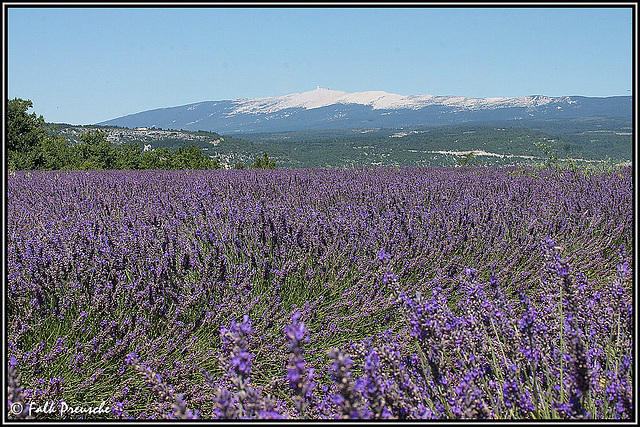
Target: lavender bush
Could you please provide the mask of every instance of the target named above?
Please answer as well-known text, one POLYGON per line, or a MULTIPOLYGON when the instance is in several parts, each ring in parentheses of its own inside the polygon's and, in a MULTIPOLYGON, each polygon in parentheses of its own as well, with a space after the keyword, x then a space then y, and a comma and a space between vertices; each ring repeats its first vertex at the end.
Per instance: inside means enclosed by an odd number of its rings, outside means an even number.
MULTIPOLYGON (((12 409, 46 402, 109 406, 110 413, 66 415, 75 419, 278 419, 632 419, 634 415, 633 385, 632 232, 632 168, 601 173, 519 168, 479 169, 396 168, 329 170, 11 172, 7 182, 7 291, 8 417, 25 418, 29 412, 13 413, 12 409)), ((33 419, 57 419, 56 414, 35 413, 33 419)))

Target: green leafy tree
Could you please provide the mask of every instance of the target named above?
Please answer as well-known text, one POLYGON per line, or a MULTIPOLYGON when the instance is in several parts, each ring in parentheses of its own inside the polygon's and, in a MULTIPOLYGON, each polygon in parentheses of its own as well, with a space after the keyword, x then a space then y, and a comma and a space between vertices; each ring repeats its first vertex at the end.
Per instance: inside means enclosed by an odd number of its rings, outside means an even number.
POLYGON ((271 160, 266 152, 264 152, 263 157, 259 157, 255 159, 253 164, 251 166, 252 169, 275 169, 275 161, 271 160))
POLYGON ((73 166, 72 151, 63 137, 59 136, 50 136, 48 135, 43 138, 37 147, 36 156, 38 163, 39 169, 54 170, 70 169, 73 166))
POLYGON ((154 151, 143 151, 141 157, 140 165, 140 169, 147 169, 145 170, 154 169, 159 169, 158 160, 158 154, 154 151))
POLYGON ((218 157, 217 156, 213 158, 211 158, 211 169, 221 169, 222 167, 222 165, 221 165, 218 157))
POLYGON ((7 166, 11 169, 16 169, 25 170, 38 168, 43 162, 42 157, 37 150, 38 146, 44 138, 46 125, 42 116, 38 116, 34 113, 30 114, 26 112, 33 107, 32 101, 19 98, 15 98, 7 101, 6 134, 6 144, 7 166))
POLYGON ((199 164, 202 156, 202 152, 198 148, 191 144, 187 149, 184 144, 177 148, 173 153, 173 169, 202 169, 199 164))
POLYGON ((81 136, 81 143, 74 147, 78 154, 80 169, 113 169, 117 166, 118 155, 117 148, 106 139, 105 133, 99 130, 87 132, 81 136))
POLYGON ((173 154, 171 150, 167 147, 163 147, 154 151, 156 158, 156 167, 154 168, 161 169, 172 169, 175 163, 173 161, 173 154))
POLYGON ((7 165, 8 169, 15 170, 26 170, 35 169, 37 164, 38 164, 37 153, 34 149, 26 152, 14 151, 7 151, 7 165))
POLYGON ((183 145, 176 149, 173 154, 173 169, 219 169, 220 167, 219 160, 216 158, 212 159, 203 153, 201 149, 192 144, 187 147, 183 145))
POLYGON ((27 114, 28 109, 33 107, 32 101, 15 98, 13 100, 9 100, 7 106, 7 124, 6 147, 7 151, 24 152, 35 148, 44 136, 46 125, 43 116, 37 116, 35 113, 27 114))
POLYGON ((142 169, 143 161, 143 149, 139 143, 126 143, 119 148, 118 153, 117 165, 117 169, 121 169, 134 170, 142 169))

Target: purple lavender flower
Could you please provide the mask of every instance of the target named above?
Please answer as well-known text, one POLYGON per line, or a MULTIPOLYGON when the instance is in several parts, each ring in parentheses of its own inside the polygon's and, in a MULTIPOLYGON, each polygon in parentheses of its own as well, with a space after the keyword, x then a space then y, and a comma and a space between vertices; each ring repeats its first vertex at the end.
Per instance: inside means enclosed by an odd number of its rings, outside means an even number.
POLYGON ((288 345, 289 353, 289 361, 287 367, 287 373, 286 377, 289 382, 289 386, 294 392, 296 396, 294 402, 301 417, 305 417, 309 405, 312 404, 311 393, 315 386, 312 381, 314 372, 313 368, 307 368, 304 358, 303 351, 301 344, 308 342, 307 331, 304 322, 298 322, 302 314, 298 311, 292 315, 292 323, 284 329, 289 341, 288 345))
POLYGON ((516 415, 520 418, 528 419, 535 410, 535 406, 532 400, 532 395, 523 381, 526 377, 518 372, 518 367, 510 362, 506 368, 506 377, 502 387, 504 403, 508 410, 515 410, 516 415))
POLYGON ((146 383, 161 400, 172 405, 172 414, 168 416, 172 418, 189 419, 193 419, 197 418, 197 414, 187 409, 186 405, 182 398, 182 394, 174 394, 173 386, 166 384, 163 380, 161 375, 155 372, 148 366, 140 362, 138 357, 133 353, 129 353, 125 359, 125 363, 131 366, 144 377, 146 383))
POLYGON ((247 351, 248 345, 248 337, 253 331, 248 315, 243 315, 243 322, 238 322, 232 321, 229 329, 221 326, 220 333, 222 341, 223 350, 230 355, 225 359, 227 373, 236 387, 241 391, 245 388, 249 380, 251 369, 251 360, 253 355, 247 351))
POLYGON ((23 388, 20 384, 20 376, 17 369, 18 364, 15 357, 11 356, 9 359, 8 376, 8 399, 7 403, 8 407, 8 414, 10 419, 30 419, 31 417, 29 408, 29 404, 24 401, 23 388))
POLYGON ((341 419, 359 418, 369 418, 369 414, 361 398, 362 383, 358 388, 353 380, 350 369, 353 364, 352 359, 337 348, 333 348, 328 353, 331 363, 331 375, 338 388, 338 393, 333 395, 333 402, 339 409, 341 419))

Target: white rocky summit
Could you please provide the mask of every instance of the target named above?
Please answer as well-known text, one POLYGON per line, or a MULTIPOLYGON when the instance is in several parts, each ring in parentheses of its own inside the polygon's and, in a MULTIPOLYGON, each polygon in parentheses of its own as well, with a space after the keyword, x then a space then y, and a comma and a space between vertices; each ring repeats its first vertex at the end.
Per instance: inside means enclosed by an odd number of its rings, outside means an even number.
POLYGON ((417 95, 402 95, 390 93, 383 91, 368 91, 352 93, 318 87, 314 90, 275 97, 237 99, 233 101, 236 106, 230 114, 258 114, 271 113, 290 108, 300 108, 311 109, 338 104, 357 104, 370 106, 374 109, 411 109, 416 110, 428 106, 437 105, 458 108, 462 110, 468 110, 519 107, 531 108, 556 102, 572 102, 569 97, 560 97, 556 98, 538 95, 513 98, 505 97, 471 98, 456 96, 417 95))

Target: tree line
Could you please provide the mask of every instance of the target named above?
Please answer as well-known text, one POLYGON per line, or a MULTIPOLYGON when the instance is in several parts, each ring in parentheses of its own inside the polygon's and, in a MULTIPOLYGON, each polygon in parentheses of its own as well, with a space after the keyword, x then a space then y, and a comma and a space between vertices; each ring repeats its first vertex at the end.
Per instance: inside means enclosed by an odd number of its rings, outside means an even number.
MULTIPOLYGON (((69 144, 65 138, 59 135, 52 135, 47 132, 48 126, 43 117, 27 111, 34 106, 31 101, 18 98, 7 101, 6 161, 8 169, 17 170, 78 170, 101 169, 222 169, 219 158, 212 158, 203 154, 202 150, 192 144, 188 146, 183 145, 172 150, 166 147, 145 151, 139 143, 127 143, 117 146, 106 139, 106 134, 100 130, 90 131, 82 135, 79 143, 69 144)), ((263 156, 256 158, 249 168, 275 168, 275 163, 265 152, 263 156)), ((245 168, 244 164, 235 164, 234 168, 245 168)))

